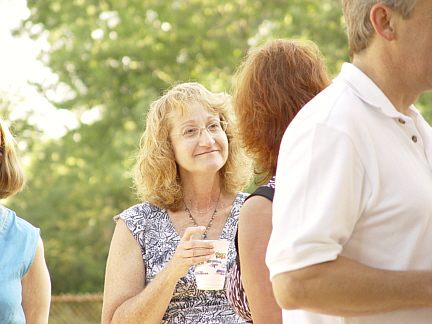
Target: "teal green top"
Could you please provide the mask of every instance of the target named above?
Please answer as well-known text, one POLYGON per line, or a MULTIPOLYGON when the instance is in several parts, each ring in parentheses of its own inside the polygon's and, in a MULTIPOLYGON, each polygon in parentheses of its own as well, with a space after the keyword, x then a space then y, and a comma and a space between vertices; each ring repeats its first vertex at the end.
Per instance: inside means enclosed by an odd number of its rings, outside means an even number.
POLYGON ((38 229, 26 221, 16 216, 14 212, 0 205, 0 323, 10 323, 17 324, 26 323, 22 305, 22 291, 21 280, 27 272, 33 261, 40 233, 38 229))

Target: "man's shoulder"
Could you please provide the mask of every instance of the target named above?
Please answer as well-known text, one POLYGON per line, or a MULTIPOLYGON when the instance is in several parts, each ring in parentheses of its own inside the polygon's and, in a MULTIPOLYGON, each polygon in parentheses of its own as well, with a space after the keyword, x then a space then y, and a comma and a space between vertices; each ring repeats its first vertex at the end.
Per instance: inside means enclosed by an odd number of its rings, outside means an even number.
POLYGON ((333 106, 338 103, 345 98, 352 96, 353 92, 349 85, 342 82, 334 82, 318 94, 304 106, 311 106, 315 105, 323 107, 324 106, 329 107, 333 106))
POLYGON ((311 100, 302 108, 296 117, 297 121, 296 122, 308 121, 310 123, 326 123, 335 118, 339 119, 340 116, 344 116, 344 118, 349 118, 350 115, 357 107, 365 105, 364 104, 349 85, 341 82, 335 82, 330 85, 311 100))
MULTIPOLYGON (((350 63, 344 63, 339 74, 332 82, 329 86, 311 100, 305 107, 310 106, 314 106, 320 109, 326 108, 329 110, 336 107, 342 107, 356 105, 363 106, 373 100, 368 100, 380 96, 381 92, 371 79, 358 68, 350 63)), ((380 106, 381 102, 377 105, 380 106)))

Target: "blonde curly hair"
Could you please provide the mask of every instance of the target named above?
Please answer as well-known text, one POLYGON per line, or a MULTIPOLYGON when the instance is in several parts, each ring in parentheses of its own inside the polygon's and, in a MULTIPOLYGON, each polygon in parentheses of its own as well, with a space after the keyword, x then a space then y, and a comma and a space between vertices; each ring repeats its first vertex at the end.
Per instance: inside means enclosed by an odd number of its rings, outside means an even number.
POLYGON ((220 171, 220 176, 222 188, 230 193, 242 190, 250 181, 252 173, 251 161, 245 154, 241 148, 237 138, 234 134, 236 123, 232 113, 231 98, 228 94, 222 93, 215 94, 209 91, 203 86, 197 83, 190 82, 178 84, 166 91, 164 95, 150 105, 150 109, 147 116, 146 129, 141 138, 140 149, 134 169, 134 183, 139 198, 161 208, 176 210, 180 207, 183 197, 177 163, 175 159, 172 145, 169 134, 173 126, 171 122, 173 116, 185 116, 190 110, 191 103, 197 103, 210 113, 220 116, 220 120, 228 123, 226 131, 229 146, 227 161, 220 171))

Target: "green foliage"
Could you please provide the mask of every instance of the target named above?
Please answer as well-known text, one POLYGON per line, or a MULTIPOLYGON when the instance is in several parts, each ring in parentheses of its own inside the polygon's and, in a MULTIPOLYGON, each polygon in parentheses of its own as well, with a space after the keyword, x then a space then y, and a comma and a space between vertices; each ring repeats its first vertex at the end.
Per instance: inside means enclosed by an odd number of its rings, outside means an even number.
POLYGON ((417 108, 421 111, 423 116, 430 125, 432 125, 432 92, 427 92, 422 94, 419 98, 416 103, 416 108, 417 108))
MULTIPOLYGON (((40 91, 49 97, 49 92, 67 89, 64 102, 54 102, 55 107, 72 110, 78 116, 97 107, 103 117, 94 123, 81 125, 58 140, 37 142, 25 131, 28 127, 23 123, 16 123, 18 137, 28 134, 29 144, 25 153, 30 156, 31 162, 27 169, 29 185, 27 190, 10 201, 10 207, 41 229, 53 285, 53 293, 102 291, 106 258, 114 225, 111 217, 137 202, 132 189, 131 167, 143 128, 143 118, 149 103, 174 82, 194 80, 203 84, 213 91, 229 91, 233 73, 248 50, 266 41, 277 37, 309 39, 317 43, 325 56, 334 76, 348 58, 344 27, 339 0, 218 0, 177 0, 171 1, 149 0, 56 0, 44 1, 28 0, 31 15, 18 32, 28 33, 35 37, 48 32, 51 48, 41 55, 41 60, 59 76, 59 83, 52 85, 40 84, 40 91)), ((430 96, 423 96, 421 100, 422 107, 431 102, 430 96)), ((427 115, 432 119, 430 109, 427 115)))
POLYGON ((47 144, 34 151, 31 167, 28 171, 29 189, 17 197, 15 210, 41 228, 44 241, 48 265, 52 273, 53 292, 78 292, 102 290, 104 271, 103 266, 106 260, 108 247, 114 225, 111 217, 135 202, 129 188, 131 184, 130 177, 127 173, 133 162, 130 152, 133 147, 124 136, 122 129, 107 127, 101 122, 88 127, 82 126, 79 132, 71 132, 59 140, 47 144), (76 141, 78 134, 83 137, 104 134, 98 138, 89 139, 83 146, 84 139, 76 141), (106 161, 114 161, 113 165, 106 161))

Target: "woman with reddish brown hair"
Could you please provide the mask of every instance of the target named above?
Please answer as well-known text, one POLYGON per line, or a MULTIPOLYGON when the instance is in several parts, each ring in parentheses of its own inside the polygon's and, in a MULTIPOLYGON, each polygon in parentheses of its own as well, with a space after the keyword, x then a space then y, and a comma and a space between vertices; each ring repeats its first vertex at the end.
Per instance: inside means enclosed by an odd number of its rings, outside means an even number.
POLYGON ((256 49, 250 51, 236 73, 233 85, 233 105, 237 116, 239 137, 247 153, 254 161, 255 183, 262 186, 248 197, 240 211, 237 239, 237 262, 231 271, 227 289, 228 298, 235 311, 246 320, 255 323, 282 323, 282 313, 274 298, 268 270, 265 264, 265 254, 272 227, 271 220, 276 168, 280 144, 285 130, 300 109, 310 100, 330 83, 330 75, 323 57, 316 45, 309 41, 276 39, 268 42, 256 49))

